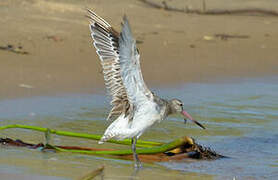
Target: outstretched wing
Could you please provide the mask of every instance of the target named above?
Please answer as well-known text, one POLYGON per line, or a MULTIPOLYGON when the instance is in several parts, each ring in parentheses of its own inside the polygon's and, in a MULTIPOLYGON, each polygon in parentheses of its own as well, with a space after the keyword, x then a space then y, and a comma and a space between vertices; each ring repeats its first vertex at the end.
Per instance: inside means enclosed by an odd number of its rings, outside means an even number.
POLYGON ((123 79, 123 84, 125 87, 128 99, 129 102, 134 106, 136 106, 140 104, 145 101, 147 101, 153 99, 153 95, 152 93, 147 87, 143 79, 143 78, 140 65, 140 56, 137 48, 136 47, 136 40, 133 38, 130 26, 126 16, 124 16, 123 21, 124 21, 122 25, 122 32, 120 33, 119 42, 119 48, 120 62, 122 81, 123 79))
POLYGON ((104 20, 92 11, 88 10, 89 17, 91 21, 90 25, 91 35, 94 41, 94 45, 97 53, 101 61, 101 66, 102 64, 104 78, 106 87, 107 87, 108 91, 112 97, 112 101, 111 102, 112 108, 109 115, 107 119, 109 119, 114 116, 118 116, 122 113, 123 109, 126 109, 126 112, 129 108, 129 104, 127 98, 126 92, 123 84, 120 72, 119 52, 118 48, 119 46, 118 42, 118 38, 119 34, 104 20))
POLYGON ((88 10, 89 17, 91 21, 90 25, 91 35, 94 41, 94 45, 97 53, 101 61, 105 83, 107 88, 109 92, 112 97, 111 105, 113 106, 107 119, 116 116, 116 117, 123 113, 128 116, 132 119, 132 111, 135 104, 143 99, 152 97, 152 93, 147 89, 143 80, 140 68, 139 56, 138 52, 136 48, 135 41, 132 37, 129 25, 127 20, 124 16, 123 32, 120 34, 111 27, 107 22, 92 11, 88 10))

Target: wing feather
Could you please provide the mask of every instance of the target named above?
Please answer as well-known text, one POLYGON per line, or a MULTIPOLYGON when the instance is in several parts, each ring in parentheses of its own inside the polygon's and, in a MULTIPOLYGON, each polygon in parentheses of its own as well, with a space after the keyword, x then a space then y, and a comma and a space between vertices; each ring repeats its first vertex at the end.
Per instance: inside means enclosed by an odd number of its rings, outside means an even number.
POLYGON ((119 33, 116 32, 107 22, 92 11, 88 9, 88 16, 91 22, 90 23, 91 37, 93 38, 96 51, 101 61, 101 65, 102 65, 105 84, 109 93, 112 97, 111 104, 112 108, 107 119, 118 117, 121 113, 126 111, 124 105, 128 101, 124 86, 123 85, 121 76, 120 71, 119 54, 118 47, 118 39, 119 33))
POLYGON ((136 47, 136 40, 133 38, 130 26, 126 16, 124 16, 123 21, 124 21, 122 25, 122 32, 120 33, 119 42, 120 65, 121 67, 121 74, 128 98, 129 102, 133 105, 137 105, 143 102, 153 99, 153 95, 152 93, 147 87, 143 79, 143 78, 140 65, 140 56, 137 48, 136 47))
POLYGON ((107 22, 92 11, 88 9, 89 18, 91 21, 90 25, 91 35, 94 41, 94 45, 97 53, 101 61, 105 83, 106 86, 112 98, 111 102, 112 108, 107 119, 115 116, 117 117, 123 113, 132 121, 133 115, 133 109, 140 103, 153 98, 151 91, 147 87, 144 82, 141 71, 138 51, 136 47, 136 41, 133 39, 130 27, 126 16, 124 16, 124 21, 122 25, 122 31, 120 34, 111 27, 107 22))

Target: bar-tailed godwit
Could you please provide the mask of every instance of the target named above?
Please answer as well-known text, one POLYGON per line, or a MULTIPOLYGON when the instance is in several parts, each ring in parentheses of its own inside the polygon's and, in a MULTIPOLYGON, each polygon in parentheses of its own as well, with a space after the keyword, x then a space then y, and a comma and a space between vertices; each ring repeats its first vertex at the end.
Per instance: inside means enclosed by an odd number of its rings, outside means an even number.
POLYGON ((174 114, 181 114, 186 119, 190 120, 204 129, 206 128, 195 120, 184 110, 182 101, 177 99, 167 100, 160 98, 150 91, 144 82, 140 66, 140 56, 137 48, 135 39, 133 38, 130 26, 126 16, 123 17, 122 30, 120 34, 108 23, 102 18, 92 11, 88 9, 88 16, 90 19, 90 23, 91 37, 93 38, 96 51, 100 59, 103 70, 104 80, 109 93, 113 97, 111 102, 112 108, 107 119, 115 119, 106 130, 99 143, 102 143, 112 138, 120 140, 128 138, 132 138, 132 149, 135 162, 135 167, 142 167, 136 152, 136 141, 146 130, 154 124, 163 120, 169 115, 174 114))

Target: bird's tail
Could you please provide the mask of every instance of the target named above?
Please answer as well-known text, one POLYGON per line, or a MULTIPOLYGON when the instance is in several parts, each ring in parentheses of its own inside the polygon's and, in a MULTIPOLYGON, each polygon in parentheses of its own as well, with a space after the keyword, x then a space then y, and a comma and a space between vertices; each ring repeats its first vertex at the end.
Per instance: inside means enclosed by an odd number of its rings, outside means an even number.
POLYGON ((102 144, 110 139, 110 138, 104 135, 102 137, 98 142, 98 144, 102 144))
POLYGON ((105 142, 101 140, 97 142, 99 143, 97 144, 103 144, 105 142))

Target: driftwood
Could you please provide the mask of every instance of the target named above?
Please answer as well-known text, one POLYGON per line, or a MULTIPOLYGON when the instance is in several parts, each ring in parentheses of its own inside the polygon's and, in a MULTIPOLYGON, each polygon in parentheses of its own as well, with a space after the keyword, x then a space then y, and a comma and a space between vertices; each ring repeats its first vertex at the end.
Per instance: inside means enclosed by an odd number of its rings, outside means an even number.
MULTIPOLYGON (((88 173, 80 178, 77 179, 79 180, 91 180, 98 176, 103 175, 104 167, 105 166, 102 166, 88 173)), ((103 179, 102 177, 101 179, 103 179)))
POLYGON ((137 0, 153 8, 162 9, 168 11, 178 12, 190 14, 209 15, 233 15, 240 14, 253 15, 258 14, 272 16, 278 16, 278 11, 266 9, 258 8, 251 8, 233 9, 206 9, 206 4, 205 0, 203 0, 203 5, 202 9, 197 9, 187 8, 189 7, 183 8, 171 7, 166 1, 162 1, 161 3, 153 1, 147 0, 137 0))
POLYGON ((243 39, 247 39, 251 37, 247 35, 234 35, 226 34, 222 33, 224 34, 217 34, 213 35, 217 38, 220 38, 222 40, 227 40, 231 38, 243 39))

